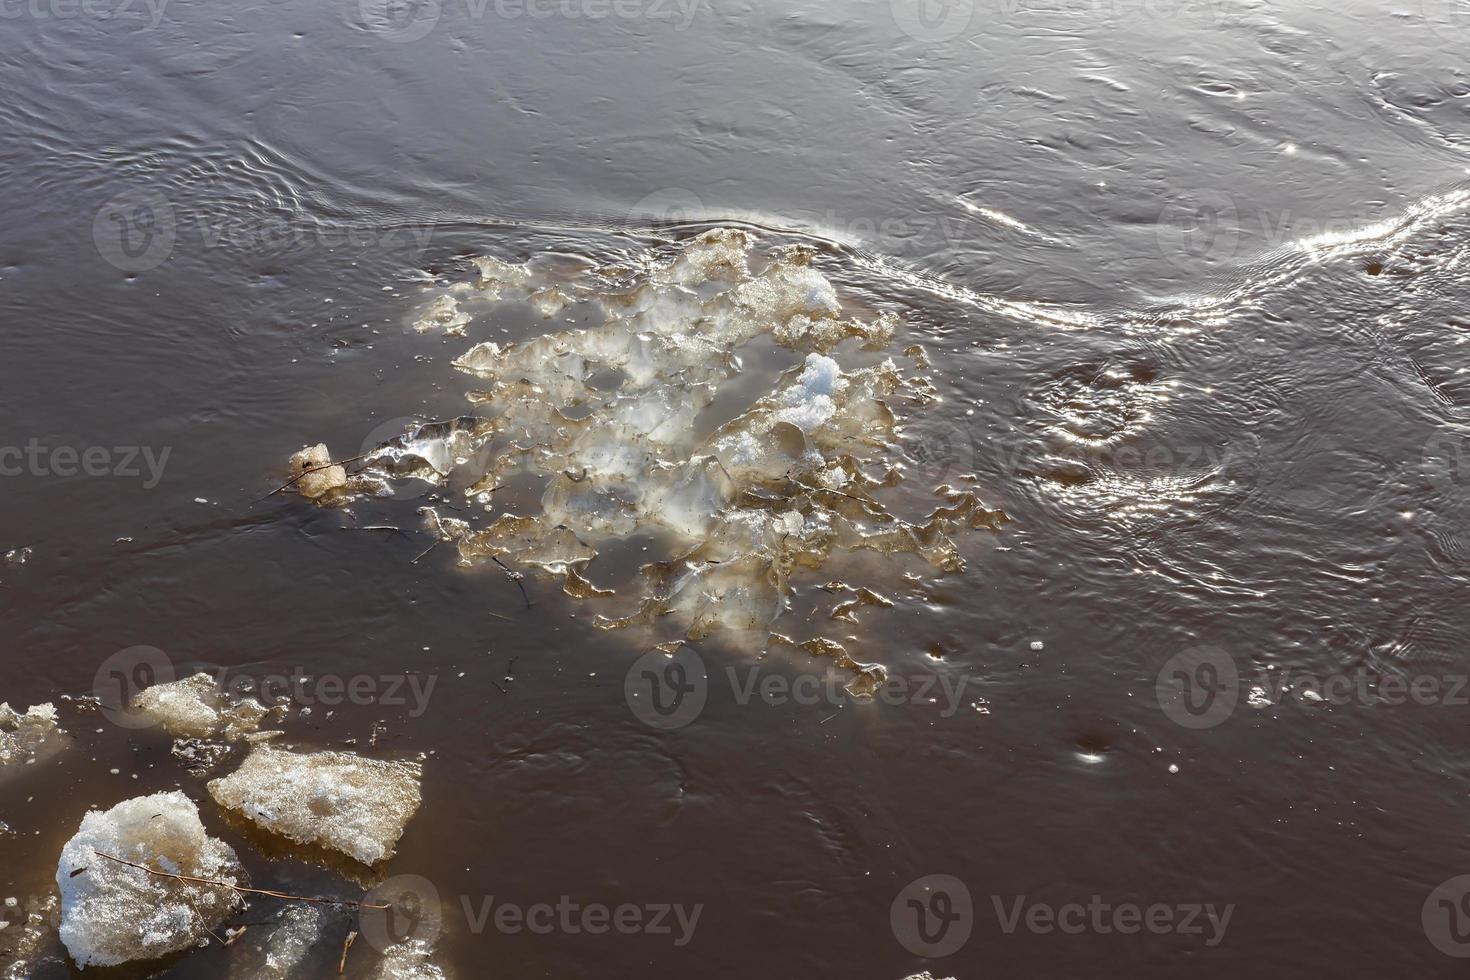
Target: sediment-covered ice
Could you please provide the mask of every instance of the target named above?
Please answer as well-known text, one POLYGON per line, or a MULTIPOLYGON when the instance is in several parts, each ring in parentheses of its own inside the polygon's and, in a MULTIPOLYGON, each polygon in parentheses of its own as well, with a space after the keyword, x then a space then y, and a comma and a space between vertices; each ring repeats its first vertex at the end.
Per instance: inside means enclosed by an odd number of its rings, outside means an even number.
POLYGON ((134 697, 131 707, 165 727, 169 734, 182 739, 205 739, 221 736, 229 740, 237 739, 257 730, 262 720, 269 716, 270 710, 252 698, 236 698, 225 692, 209 673, 200 672, 188 678, 145 688, 134 697))
POLYGON ((327 447, 323 443, 303 448, 289 458, 289 467, 294 489, 303 496, 314 499, 320 498, 344 487, 347 481, 347 474, 344 467, 333 463, 327 447))
MULTIPOLYGON (((917 521, 899 518, 881 498, 905 478, 898 442, 901 417, 933 403, 936 389, 919 371, 924 352, 911 346, 907 370, 883 354, 899 328, 896 315, 846 319, 832 282, 813 266, 813 251, 798 246, 760 255, 746 232, 721 228, 698 236, 669 257, 636 270, 607 268, 573 283, 554 283, 536 269, 489 258, 478 260, 479 279, 448 290, 468 303, 477 295, 522 301, 553 287, 596 310, 598 326, 550 332, 521 342, 485 341, 473 344, 453 364, 479 383, 467 396, 478 415, 435 425, 450 426, 459 442, 449 451, 409 450, 401 439, 368 456, 354 478, 420 477, 442 486, 467 458, 476 462, 464 489, 469 501, 494 514, 485 524, 428 511, 426 522, 436 537, 455 543, 463 562, 496 559, 510 568, 529 566, 562 577, 568 594, 608 604, 599 626, 672 628, 693 640, 724 629, 769 634, 787 608, 793 576, 825 565, 834 555, 862 550, 913 555, 944 573, 965 567, 953 535, 967 529, 999 526, 1005 515, 986 509, 972 489, 938 488, 932 513, 917 521), (639 533, 654 535, 667 551, 645 567, 635 593, 598 587, 598 550, 639 533), (765 390, 730 407, 722 395, 741 386, 753 340, 801 356, 765 390), (503 510, 504 488, 523 476, 543 481, 539 498, 503 510)), ((854 623, 861 603, 854 603, 840 617, 854 623)), ((435 297, 430 312, 450 308, 435 297)))
POLYGON ((53 704, 48 703, 32 706, 24 713, 17 712, 6 703, 0 703, 0 770, 12 767, 29 765, 62 745, 62 737, 57 720, 57 712, 53 704))
POLYGON ((152 959, 189 948, 208 938, 210 931, 243 904, 237 892, 224 885, 189 882, 159 876, 107 859, 104 854, 158 871, 244 886, 249 882, 234 852, 227 844, 206 834, 194 802, 177 790, 123 801, 107 811, 88 811, 78 831, 63 848, 55 877, 61 893, 61 940, 77 964, 83 967, 152 959))
POLYGON ((237 811, 263 828, 293 841, 335 849, 371 866, 392 856, 405 827, 420 805, 421 765, 411 762, 373 760, 344 752, 299 753, 261 745, 254 747, 238 771, 208 783, 209 792, 220 805, 237 811))

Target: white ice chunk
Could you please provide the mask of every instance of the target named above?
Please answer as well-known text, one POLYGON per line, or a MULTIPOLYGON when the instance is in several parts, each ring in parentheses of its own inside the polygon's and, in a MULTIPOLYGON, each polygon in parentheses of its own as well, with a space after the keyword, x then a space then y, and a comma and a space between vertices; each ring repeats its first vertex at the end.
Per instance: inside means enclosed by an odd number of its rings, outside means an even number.
POLYGON ((194 803, 181 792, 171 791, 123 801, 105 812, 94 810, 86 814, 76 835, 63 848, 56 875, 62 903, 60 938, 78 966, 109 965, 160 957, 192 947, 242 904, 237 892, 223 885, 195 883, 153 875, 99 856, 99 852, 159 871, 245 886, 249 882, 233 850, 223 841, 207 836, 194 803))
POLYGON ((242 813, 261 827, 302 844, 314 844, 338 850, 370 866, 390 857, 408 822, 420 806, 421 767, 418 763, 374 760, 343 752, 297 753, 261 745, 255 747, 237 772, 209 783, 208 790, 219 804, 242 813))

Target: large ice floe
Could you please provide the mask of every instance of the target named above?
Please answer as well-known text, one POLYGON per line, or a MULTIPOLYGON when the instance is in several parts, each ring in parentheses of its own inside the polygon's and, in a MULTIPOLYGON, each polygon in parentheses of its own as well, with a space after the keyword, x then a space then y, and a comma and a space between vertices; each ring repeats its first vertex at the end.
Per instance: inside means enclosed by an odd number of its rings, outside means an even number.
POLYGON ((237 891, 227 885, 248 886, 247 877, 232 847, 206 833, 194 802, 175 790, 126 800, 106 811, 90 811, 62 851, 55 878, 61 894, 60 939, 80 967, 115 965, 135 960, 153 959, 190 948, 209 939, 211 930, 243 904, 237 891), (195 879, 207 879, 220 885, 152 874, 142 868, 195 879))
POLYGON ((266 830, 301 844, 322 846, 346 854, 369 866, 391 857, 406 826, 420 805, 421 766, 415 762, 373 760, 343 752, 300 753, 261 745, 254 748, 236 772, 208 783, 208 790, 220 805, 236 811, 266 830))
MULTIPOLYGON (((302 494, 328 506, 378 492, 407 477, 464 490, 474 521, 425 507, 424 524, 468 563, 493 560, 562 577, 567 594, 605 603, 597 625, 611 629, 646 626, 663 645, 731 629, 794 644, 778 631, 798 572, 819 570, 837 555, 864 551, 915 556, 940 573, 965 567, 953 536, 964 529, 999 526, 1005 515, 986 509, 972 488, 923 487, 931 513, 906 521, 879 499, 905 479, 898 434, 902 415, 922 410, 937 399, 921 348, 908 347, 899 363, 885 355, 900 324, 895 314, 845 319, 834 285, 811 264, 815 254, 804 246, 758 252, 745 231, 718 228, 636 268, 598 268, 558 283, 540 267, 479 258, 478 277, 436 295, 415 327, 461 336, 487 301, 524 303, 549 318, 574 303, 590 327, 549 332, 520 342, 477 342, 452 362, 479 384, 466 395, 476 415, 414 424, 355 463, 353 472, 336 466, 322 445, 305 449, 291 460, 302 494), (663 552, 633 584, 599 587, 599 552, 638 535, 663 552), (750 390, 746 360, 779 355, 794 363, 764 389, 750 390)), ((861 670, 836 640, 818 638, 798 645, 861 670)), ((849 601, 832 618, 853 623, 859 606, 892 604, 865 589, 877 602, 849 601)))

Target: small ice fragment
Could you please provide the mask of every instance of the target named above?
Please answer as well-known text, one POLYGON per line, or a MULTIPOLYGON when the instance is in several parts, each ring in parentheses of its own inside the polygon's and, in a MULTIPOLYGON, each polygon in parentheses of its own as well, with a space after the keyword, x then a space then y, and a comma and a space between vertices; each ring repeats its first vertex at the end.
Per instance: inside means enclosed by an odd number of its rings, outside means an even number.
POLYGON ((225 693, 208 673, 200 672, 186 679, 152 686, 141 691, 132 701, 131 707, 163 725, 169 733, 177 738, 203 739, 223 734, 227 739, 236 739, 257 729, 270 710, 250 698, 235 700, 225 693))
POLYGON ((442 969, 430 961, 433 951, 430 944, 422 940, 410 940, 389 947, 384 953, 374 980, 444 980, 446 975, 442 969))
POLYGON ((1040 651, 1044 649, 1044 642, 1039 640, 1035 640, 1030 642, 1029 646, 1032 651, 1040 651))
POLYGON ((1168 771, 1172 774, 1177 774, 1179 771, 1179 766, 1176 764, 1172 764, 1168 767, 1168 771))
POLYGON ((370 866, 392 856, 406 825, 419 807, 422 768, 418 763, 374 760, 343 752, 298 753, 256 745, 239 770, 207 784, 211 794, 220 805, 234 809, 266 829, 300 843, 321 845, 343 852, 370 866))
POLYGON ((304 448, 290 457, 289 463, 290 477, 297 478, 293 486, 304 497, 315 499, 344 486, 347 481, 346 470, 340 465, 332 465, 331 455, 324 443, 304 448))
POLYGON ((42 753, 61 746, 60 731, 57 722, 57 711, 53 704, 47 703, 32 706, 22 715, 5 703, 0 701, 0 768, 16 765, 27 765, 36 761, 42 753))
POLYGON ((34 551, 31 547, 23 547, 9 550, 4 557, 7 564, 20 565, 25 563, 34 551))
POLYGON ((247 878, 232 847, 206 834, 194 803, 181 792, 170 791, 123 801, 105 812, 93 810, 86 814, 76 835, 64 846, 55 876, 61 895, 60 939, 79 966, 108 966, 136 960, 153 959, 190 948, 242 904, 237 892, 223 884, 205 884, 161 877, 100 857, 99 852, 157 870, 245 887, 247 878))
MULTIPOLYGON (((324 949, 318 948, 324 923, 321 910, 315 905, 292 905, 281 911, 276 926, 234 958, 231 977, 241 980, 289 980, 302 976, 319 976, 327 971, 306 969, 306 962, 314 951, 322 958, 330 954, 324 949)), ((334 956, 330 971, 335 973, 336 965, 334 956)), ((250 933, 259 935, 253 928, 250 933)))

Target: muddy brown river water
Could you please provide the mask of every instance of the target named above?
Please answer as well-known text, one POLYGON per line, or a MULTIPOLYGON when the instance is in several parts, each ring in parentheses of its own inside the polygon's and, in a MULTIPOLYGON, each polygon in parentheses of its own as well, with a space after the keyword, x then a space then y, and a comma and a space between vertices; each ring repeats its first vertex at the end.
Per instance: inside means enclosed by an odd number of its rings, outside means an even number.
MULTIPOLYGON (((24 950, 25 919, 54 893, 58 855, 89 809, 179 788, 263 889, 394 902, 375 925, 334 908, 295 976, 334 977, 350 929, 346 976, 372 977, 389 939, 424 938, 448 977, 865 978, 1447 976, 1470 954, 1470 612, 1470 286, 1470 10, 1457 0, 1325 3, 1314 0, 988 0, 752 3, 735 0, 0 2, 0 617, 0 702, 55 705, 69 744, 32 764, 0 768, 0 958, 13 977, 247 977, 284 904, 261 896, 230 921, 244 936, 146 964, 78 970, 47 925, 24 950), (598 615, 651 589, 639 567, 688 554, 690 498, 658 498, 630 524, 583 503, 561 515, 597 546, 586 580, 617 597, 568 596, 566 570, 471 561, 424 528, 423 507, 484 527, 541 506, 548 480, 581 494, 582 474, 547 456, 484 496, 410 479, 332 507, 280 492, 290 453, 320 441, 339 459, 367 452, 416 420, 498 415, 455 361, 473 345, 610 327, 601 297, 636 288, 711 229, 734 229, 750 241, 751 276, 782 255, 826 281, 845 318, 897 318, 889 345, 782 346, 764 331, 737 349, 711 349, 648 388, 683 405, 680 457, 772 392, 787 428, 759 428, 749 450, 788 449, 843 400, 822 357, 849 374, 892 359, 909 385, 888 396, 895 423, 864 450, 884 508, 912 523, 966 491, 990 517, 950 529, 955 561, 846 546, 784 574, 777 643, 722 629, 662 653, 696 619, 770 602, 734 570, 674 632, 599 628, 598 615), (240 747, 202 776, 162 732, 110 707, 145 684, 198 669, 285 702, 284 744, 423 762, 422 802, 391 859, 373 868, 292 849, 214 804, 205 782, 238 766, 240 747), (473 293, 483 256, 530 269, 577 301, 546 316, 525 293, 473 293), (443 294, 474 314, 461 336, 414 326, 443 294), (779 394, 809 366, 801 403, 779 394)), ((598 362, 580 378, 567 417, 622 447, 665 430, 600 408, 637 370, 598 362)), ((786 488, 743 507, 874 519, 856 500, 786 488)), ((709 302, 721 272, 680 279, 678 303, 709 302)), ((808 313, 828 300, 813 280, 798 297, 808 313)), ((666 296, 639 329, 680 314, 666 296)))

